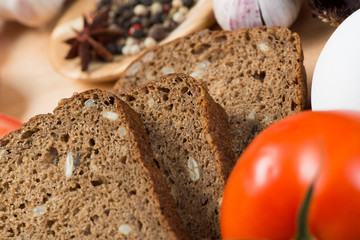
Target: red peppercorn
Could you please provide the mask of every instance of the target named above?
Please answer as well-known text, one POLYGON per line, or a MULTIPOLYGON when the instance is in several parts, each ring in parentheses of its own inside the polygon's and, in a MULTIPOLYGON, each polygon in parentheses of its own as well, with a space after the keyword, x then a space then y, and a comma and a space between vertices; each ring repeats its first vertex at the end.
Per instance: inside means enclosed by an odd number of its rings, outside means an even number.
POLYGON ((132 25, 129 29, 129 35, 132 36, 133 36, 134 32, 137 30, 141 30, 142 28, 143 27, 139 24, 136 24, 132 25))
POLYGON ((171 8, 170 4, 164 4, 163 7, 163 13, 167 14, 169 12, 171 8))

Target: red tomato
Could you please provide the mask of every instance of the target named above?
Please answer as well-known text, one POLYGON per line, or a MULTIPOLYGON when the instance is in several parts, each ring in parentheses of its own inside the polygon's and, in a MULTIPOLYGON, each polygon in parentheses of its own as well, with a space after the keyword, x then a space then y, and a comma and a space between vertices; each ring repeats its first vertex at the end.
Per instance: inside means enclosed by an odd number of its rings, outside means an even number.
POLYGON ((12 131, 18 129, 21 125, 22 124, 18 121, 8 116, 1 114, 0 115, 0 139, 4 137, 3 136, 12 131))
POLYGON ((307 219, 310 232, 315 239, 326 240, 345 240, 360 239, 360 113, 350 112, 314 112, 308 111, 287 118, 271 126, 258 135, 241 156, 231 174, 225 189, 220 215, 221 229, 223 239, 265 239, 288 240, 295 237, 297 226, 297 216, 302 203, 311 183, 315 181, 307 219))

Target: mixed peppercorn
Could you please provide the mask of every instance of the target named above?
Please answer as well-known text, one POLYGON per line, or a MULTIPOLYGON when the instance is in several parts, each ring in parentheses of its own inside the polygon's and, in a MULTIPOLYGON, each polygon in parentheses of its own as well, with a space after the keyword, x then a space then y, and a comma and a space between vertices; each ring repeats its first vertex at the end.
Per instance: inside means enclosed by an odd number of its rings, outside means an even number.
POLYGON ((66 43, 72 45, 65 58, 71 59, 79 56, 81 61, 81 71, 87 71, 91 59, 95 58, 106 61, 113 61, 113 55, 133 55, 139 53, 142 49, 154 47, 159 42, 167 37, 171 31, 175 29, 185 18, 191 7, 193 7, 197 0, 100 0, 97 4, 97 11, 91 13, 88 17, 84 17, 84 23, 83 30, 74 32, 78 35, 65 41, 66 43))
MULTIPOLYGON (((105 32, 113 38, 106 37, 106 41, 102 41, 101 35, 96 37, 97 42, 103 45, 106 52, 98 46, 91 45, 88 49, 90 51, 94 50, 96 56, 100 55, 100 59, 112 62, 112 58, 102 56, 109 55, 133 55, 138 53, 144 49, 153 47, 159 42, 167 37, 179 24, 185 20, 186 15, 190 9, 196 2, 196 0, 101 0, 97 2, 97 11, 90 15, 89 21, 96 16, 102 15, 102 20, 106 14, 107 19, 106 24, 102 24, 101 32, 105 32), (122 34, 118 34, 120 31, 122 34)), ((88 64, 91 58, 92 53, 87 52, 84 54, 68 54, 67 59, 69 59, 79 55, 81 58, 83 71, 87 70, 88 64)), ((84 35, 88 38, 88 31, 92 34, 94 27, 90 24, 86 24, 83 31, 78 32, 77 41, 84 42, 84 35)), ((75 52, 78 44, 72 40, 66 42, 73 45, 70 51, 75 52)), ((85 46, 90 40, 85 39, 85 46)), ((99 33, 98 28, 95 33, 99 33)), ((85 17, 84 22, 88 21, 85 17)), ((93 42, 91 38, 90 42, 93 42)))
POLYGON ((139 53, 143 48, 150 48, 154 46, 163 39, 184 20, 187 13, 194 4, 194 0, 102 0, 97 3, 97 8, 100 9, 110 4, 111 5, 110 20, 110 28, 115 29, 125 30, 125 36, 116 42, 109 44, 105 47, 113 54, 131 55, 139 53))
POLYGON ((186 15, 190 9, 196 2, 196 0, 101 0, 97 2, 97 12, 91 13, 88 18, 84 17, 84 29, 81 31, 76 31, 77 36, 65 42, 72 45, 65 59, 69 59, 80 56, 81 60, 82 71, 87 70, 89 63, 94 56, 106 61, 112 61, 112 55, 133 55, 139 53, 142 49, 154 47, 159 42, 167 37, 171 31, 175 29, 179 24, 185 20, 186 15), (101 24, 97 23, 93 24, 94 20, 98 22, 101 18, 101 24), (102 32, 107 36, 100 36, 102 32))

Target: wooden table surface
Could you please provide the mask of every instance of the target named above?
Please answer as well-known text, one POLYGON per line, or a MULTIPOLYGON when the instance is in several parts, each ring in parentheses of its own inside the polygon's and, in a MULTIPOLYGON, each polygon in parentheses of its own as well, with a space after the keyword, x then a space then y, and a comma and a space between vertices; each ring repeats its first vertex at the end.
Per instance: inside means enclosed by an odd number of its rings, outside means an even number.
MULTIPOLYGON (((52 112, 61 98, 70 97, 73 92, 78 92, 92 88, 97 88, 110 89, 114 83, 92 84, 65 78, 54 70, 50 62, 48 52, 50 34, 55 25, 57 18, 52 23, 45 27, 39 29, 27 28, 16 23, 12 22, 0 22, 0 112, 10 115, 22 121, 25 121, 37 114, 52 112)), ((309 94, 310 92, 311 81, 316 61, 325 43, 335 29, 317 19, 313 18, 305 3, 302 8, 298 20, 292 25, 291 29, 299 34, 302 40, 305 60, 305 66, 307 73, 309 94)))

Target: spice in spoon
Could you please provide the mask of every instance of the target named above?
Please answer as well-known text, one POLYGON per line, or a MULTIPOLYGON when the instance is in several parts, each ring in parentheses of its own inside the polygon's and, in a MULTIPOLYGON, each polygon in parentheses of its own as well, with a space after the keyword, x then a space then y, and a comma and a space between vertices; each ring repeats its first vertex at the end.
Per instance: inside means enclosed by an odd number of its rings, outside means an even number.
POLYGON ((94 54, 101 59, 107 62, 113 61, 113 55, 104 45, 115 41, 124 35, 124 31, 116 29, 108 29, 108 23, 110 7, 107 7, 100 10, 93 15, 92 21, 84 16, 83 18, 84 22, 83 30, 79 31, 75 30, 77 36, 64 41, 72 46, 64 59, 72 59, 78 56, 80 57, 81 65, 81 70, 86 71, 92 58, 94 54))
POLYGON ((84 16, 84 28, 81 32, 76 31, 77 36, 66 41, 72 47, 65 59, 71 59, 79 56, 81 60, 82 71, 86 71, 90 62, 94 55, 103 60, 108 62, 113 60, 113 55, 132 55, 137 54, 142 50, 151 48, 155 46, 169 35, 185 18, 190 9, 196 4, 197 0, 99 0, 97 3, 97 11, 92 14, 93 20, 88 19, 84 16))

